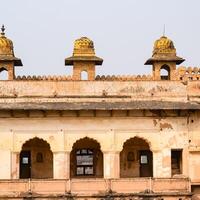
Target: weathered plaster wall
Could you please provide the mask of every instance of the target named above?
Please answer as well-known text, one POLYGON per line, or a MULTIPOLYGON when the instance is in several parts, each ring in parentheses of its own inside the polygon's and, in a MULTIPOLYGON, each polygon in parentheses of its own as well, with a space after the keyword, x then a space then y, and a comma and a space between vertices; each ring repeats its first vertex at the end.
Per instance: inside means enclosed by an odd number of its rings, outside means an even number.
MULTIPOLYGON (((133 98, 135 97, 144 99, 145 98, 155 99, 176 100, 181 100, 187 101, 187 85, 185 85, 179 81, 0 81, 0 97, 14 97, 16 101, 20 101, 20 98, 24 97, 48 97, 47 101, 52 101, 51 97, 61 97, 80 96, 91 97, 86 99, 88 100, 92 97, 99 96, 103 96, 116 95, 116 98, 120 101, 124 101, 124 98, 119 95, 129 95, 133 98)), ((81 99, 77 98, 73 99, 73 101, 81 101, 81 99)), ((5 102, 6 99, 1 98, 0 102, 5 102)), ((193 88, 190 91, 191 95, 193 92, 193 88)), ((32 99, 26 99, 27 102, 32 99)), ((191 82, 190 87, 193 87, 191 82)))
MULTIPOLYGON (((153 153, 153 171, 154 177, 171 177, 171 149, 183 149, 183 152, 188 152, 188 138, 187 117, 167 117, 163 118, 155 117, 55 117, 34 118, 0 118, 0 128, 1 134, 0 149, 7 151, 11 154, 20 152, 23 144, 30 139, 36 137, 41 138, 49 143, 54 156, 54 162, 62 164, 64 166, 54 166, 54 177, 60 178, 63 177, 68 177, 65 171, 69 170, 69 166, 63 164, 69 161, 69 152, 71 152, 73 145, 79 139, 86 137, 92 138, 100 144, 106 164, 104 162, 104 175, 107 177, 117 177, 119 173, 119 153, 123 150, 123 145, 127 140, 136 136, 141 138, 148 142, 151 150, 153 153), (60 170, 56 172, 55 168, 60 170), (66 161, 62 161, 64 157, 66 161)), ((188 173, 188 162, 183 161, 183 172, 187 177, 188 173)), ((6 156, 2 161, 3 163, 7 163, 8 158, 6 156)), ((13 166, 16 163, 12 163, 12 170, 16 170, 18 168, 13 166)), ((0 177, 5 177, 5 174, 0 174, 0 177)), ((6 176, 8 178, 11 176, 6 176)))

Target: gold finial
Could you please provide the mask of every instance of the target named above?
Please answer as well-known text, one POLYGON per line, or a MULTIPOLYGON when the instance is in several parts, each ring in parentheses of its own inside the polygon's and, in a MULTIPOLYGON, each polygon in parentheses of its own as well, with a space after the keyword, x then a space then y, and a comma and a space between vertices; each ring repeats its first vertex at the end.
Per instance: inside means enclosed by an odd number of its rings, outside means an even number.
POLYGON ((5 35, 5 29, 4 25, 2 25, 1 30, 1 35, 5 35))

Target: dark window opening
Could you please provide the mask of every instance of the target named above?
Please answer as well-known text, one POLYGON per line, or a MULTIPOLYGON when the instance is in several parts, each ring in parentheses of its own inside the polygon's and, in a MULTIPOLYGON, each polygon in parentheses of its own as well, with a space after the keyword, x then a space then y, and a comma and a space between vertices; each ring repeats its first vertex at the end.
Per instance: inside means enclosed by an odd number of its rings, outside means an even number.
POLYGON ((171 166, 172 176, 176 174, 182 174, 182 150, 171 150, 171 166))
POLYGON ((94 175, 94 157, 93 150, 89 149, 80 149, 76 151, 76 175, 80 176, 81 175, 94 175))
POLYGON ((161 80, 170 80, 170 67, 167 65, 163 65, 160 69, 160 74, 161 80))

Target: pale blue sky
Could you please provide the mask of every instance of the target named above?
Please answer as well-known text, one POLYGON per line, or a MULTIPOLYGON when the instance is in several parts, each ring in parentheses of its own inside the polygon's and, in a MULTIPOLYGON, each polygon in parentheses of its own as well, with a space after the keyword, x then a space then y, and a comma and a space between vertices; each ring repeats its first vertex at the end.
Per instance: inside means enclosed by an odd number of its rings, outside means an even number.
POLYGON ((189 66, 198 66, 200 62, 200 0, 100 0, 0 0, 0 24, 5 24, 6 28, 6 35, 13 40, 15 48, 15 55, 23 60, 24 67, 17 70, 17 75, 22 75, 65 74, 69 73, 68 67, 64 66, 64 58, 72 54, 74 40, 82 36, 90 37, 94 42, 97 56, 104 58, 103 66, 97 67, 97 74, 146 74, 151 73, 151 66, 144 66, 144 61, 151 56, 154 41, 162 35, 164 23, 166 26, 166 35, 171 38, 174 42, 179 56, 184 57, 187 61, 182 65, 189 66))

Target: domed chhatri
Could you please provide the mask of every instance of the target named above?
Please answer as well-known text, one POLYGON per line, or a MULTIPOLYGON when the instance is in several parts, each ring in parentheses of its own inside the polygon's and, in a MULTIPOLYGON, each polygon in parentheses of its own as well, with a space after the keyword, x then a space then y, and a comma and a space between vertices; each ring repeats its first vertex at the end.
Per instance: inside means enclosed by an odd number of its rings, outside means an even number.
POLYGON ((0 40, 0 55, 13 56, 14 56, 13 45, 12 41, 5 36, 5 31, 4 24, 1 29, 0 40))
POLYGON ((76 80, 82 80, 82 75, 84 71, 87 74, 88 80, 95 80, 95 66, 98 65, 102 65, 103 61, 103 59, 96 56, 95 53, 94 45, 93 41, 86 37, 82 37, 76 40, 75 39, 74 46, 73 54, 72 56, 65 59, 65 65, 73 65, 73 79, 76 80))
POLYGON ((73 56, 65 59, 65 65, 73 65, 74 62, 79 61, 93 62, 97 65, 101 65, 103 61, 104 60, 100 58, 96 56, 95 57, 95 52, 94 45, 93 41, 86 37, 82 37, 76 40, 75 39, 74 45, 73 56))
POLYGON ((162 36, 160 39, 156 40, 154 44, 153 55, 164 54, 171 54, 176 55, 176 50, 174 46, 173 41, 169 39, 165 36, 162 36))
POLYGON ((148 65, 150 65, 154 63, 154 62, 161 61, 167 61, 176 62, 176 64, 181 64, 184 60, 184 59, 177 56, 176 53, 176 49, 172 40, 171 40, 165 36, 161 36, 158 40, 155 41, 153 50, 153 54, 151 58, 147 60, 145 64, 148 65))
POLYGON ((93 41, 86 37, 82 37, 79 39, 75 40, 74 46, 74 50, 73 55, 76 56, 82 55, 89 56, 93 55, 94 57, 95 53, 94 49, 94 45, 93 41))
POLYGON ((13 42, 5 36, 5 28, 3 24, 1 28, 0 39, 0 61, 13 61, 15 66, 22 66, 22 63, 20 59, 15 57, 14 52, 13 42))

